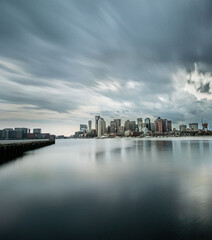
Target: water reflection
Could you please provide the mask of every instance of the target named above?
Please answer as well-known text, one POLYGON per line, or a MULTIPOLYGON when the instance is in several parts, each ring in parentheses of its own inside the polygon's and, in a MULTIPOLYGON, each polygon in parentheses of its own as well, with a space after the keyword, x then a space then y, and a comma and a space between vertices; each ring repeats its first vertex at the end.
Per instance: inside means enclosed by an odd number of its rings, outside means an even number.
POLYGON ((158 152, 159 151, 171 151, 172 149, 172 141, 156 141, 155 144, 158 152))
POLYGON ((1 193, 0 216, 0 239, 27 239, 43 239, 43 237, 53 239, 200 239, 210 239, 212 231, 212 179, 211 140, 203 140, 187 138, 173 139, 133 139, 73 140, 59 141, 53 146, 29 152, 21 159, 5 165, 0 168, 0 189, 1 193))

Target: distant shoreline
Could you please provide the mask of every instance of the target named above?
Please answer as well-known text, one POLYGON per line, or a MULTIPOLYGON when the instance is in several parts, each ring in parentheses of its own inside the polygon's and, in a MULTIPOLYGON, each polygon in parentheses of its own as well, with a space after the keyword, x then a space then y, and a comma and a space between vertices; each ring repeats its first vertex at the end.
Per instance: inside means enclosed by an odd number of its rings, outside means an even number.
POLYGON ((55 140, 65 140, 69 139, 70 141, 70 139, 75 140, 88 140, 92 139, 96 140, 113 139, 138 139, 142 140, 151 139, 159 139, 157 140, 164 139, 169 139, 174 138, 174 139, 191 138, 211 138, 212 140, 212 135, 202 135, 198 136, 159 136, 155 137, 157 136, 141 137, 123 137, 125 136, 121 137, 109 137, 97 138, 99 137, 91 138, 67 138, 69 137, 65 138, 59 138, 55 140))

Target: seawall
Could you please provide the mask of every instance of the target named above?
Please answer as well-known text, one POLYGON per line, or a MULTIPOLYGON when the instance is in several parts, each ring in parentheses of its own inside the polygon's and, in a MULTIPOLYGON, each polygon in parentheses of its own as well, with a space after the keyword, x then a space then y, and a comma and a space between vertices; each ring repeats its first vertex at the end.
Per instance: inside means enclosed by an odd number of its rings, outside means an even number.
POLYGON ((23 140, 19 141, 7 140, 3 141, 5 140, 0 141, 0 164, 2 164, 19 156, 23 155, 24 152, 36 149, 54 144, 55 144, 55 140, 51 140, 45 139, 43 140, 23 140))

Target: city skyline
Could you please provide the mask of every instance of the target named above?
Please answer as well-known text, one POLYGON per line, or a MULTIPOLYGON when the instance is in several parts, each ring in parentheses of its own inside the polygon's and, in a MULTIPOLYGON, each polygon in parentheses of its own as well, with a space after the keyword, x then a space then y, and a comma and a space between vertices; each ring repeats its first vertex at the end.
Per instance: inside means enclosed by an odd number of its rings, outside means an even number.
POLYGON ((0 45, 1 49, 0 58, 0 129, 17 126, 31 128, 37 126, 56 135, 60 134, 69 135, 74 133, 79 127, 79 123, 87 123, 87 119, 93 119, 97 114, 104 117, 107 122, 114 118, 129 119, 135 119, 139 116, 155 119, 159 116, 173 120, 173 127, 192 122, 201 123, 201 117, 211 126, 212 122, 212 56, 211 43, 212 35, 211 28, 212 20, 211 15, 212 5, 211 1, 181 0, 171 2, 167 0, 150 1, 138 0, 127 1, 117 0, 99 1, 95 0, 87 1, 48 0, 44 2, 40 0, 35 1, 17 0, 2 0, 0 11, 0 45))
POLYGON ((136 120, 129 120, 123 121, 123 119, 118 118, 111 120, 108 124, 102 116, 98 115, 99 116, 95 116, 94 125, 92 125, 92 120, 88 120, 88 125, 84 123, 85 124, 80 124, 80 128, 70 137, 79 138, 84 137, 88 138, 97 137, 99 138, 104 137, 113 137, 117 136, 121 137, 125 136, 126 137, 132 136, 137 137, 142 137, 147 135, 150 136, 157 136, 161 135, 174 136, 184 136, 204 135, 211 134, 210 128, 207 122, 206 122, 201 119, 201 124, 194 122, 186 124, 182 124, 176 127, 172 125, 172 120, 165 118, 158 117, 157 119, 152 120, 148 117, 144 119, 140 117, 136 120))
MULTIPOLYGON (((91 132, 92 130, 96 130, 96 134, 98 137, 98 121, 103 119, 105 127, 105 131, 106 132, 108 132, 108 130, 106 131, 106 128, 110 127, 111 128, 119 126, 124 128, 125 130, 125 125, 127 122, 135 124, 134 130, 138 132, 143 132, 142 128, 145 127, 152 131, 157 131, 153 128, 155 128, 155 123, 158 119, 165 120, 169 122, 170 122, 170 127, 168 127, 168 131, 175 129, 180 131, 184 131, 190 128, 194 128, 190 125, 197 125, 197 129, 201 130, 202 129, 204 124, 204 128, 207 128, 207 130, 211 130, 210 126, 207 121, 204 121, 202 117, 200 122, 185 122, 179 125, 175 124, 173 124, 172 120, 169 120, 166 118, 157 117, 156 119, 145 117, 146 118, 139 117, 135 119, 130 118, 122 119, 118 118, 110 119, 110 121, 105 121, 105 120, 102 116, 98 115, 99 116, 95 116, 93 120, 88 120, 87 123, 78 123, 78 127, 74 133, 79 132, 91 132)), ((0 139, 3 130, 9 131, 7 130, 18 131, 28 130, 30 134, 30 128, 23 127, 15 127, 10 127, 12 126, 1 129, 0 130, 0 139)), ((65 136, 67 137, 75 135, 73 133, 65 135, 61 133, 57 134, 51 133, 55 136, 56 136, 60 137, 65 136)), ((41 133, 41 128, 34 128, 33 126, 33 133, 41 133)), ((105 134, 100 134, 103 135, 105 134)), ((30 135, 29 138, 31 137, 30 135)))
MULTIPOLYGON (((76 132, 83 129, 83 130, 96 129, 96 123, 98 126, 98 121, 101 117, 105 120, 106 124, 107 127, 111 125, 109 124, 115 120, 119 120, 121 121, 121 125, 119 126, 124 126, 125 121, 133 121, 139 126, 138 120, 142 120, 142 124, 145 123, 146 119, 149 119, 151 123, 154 123, 157 118, 165 119, 169 119, 166 117, 158 117, 154 118, 146 115, 143 115, 147 117, 138 117, 132 118, 134 117, 119 118, 117 115, 116 118, 107 118, 107 119, 99 114, 100 115, 94 116, 92 117, 94 118, 87 119, 84 121, 80 122, 78 121, 76 126, 74 126, 72 131, 70 132, 65 131, 65 135, 64 133, 64 129, 59 126, 58 124, 58 128, 61 128, 62 131, 51 131, 52 135, 53 133, 56 137, 57 136, 63 135, 68 137, 72 135, 76 132), (97 120, 96 122, 96 117, 98 117, 97 120), (89 123, 90 125, 91 128, 89 128, 89 123)), ((207 123, 208 129, 208 130, 212 130, 208 121, 204 119, 201 117, 198 121, 194 121, 188 122, 190 121, 179 121, 178 123, 174 123, 172 119, 169 120, 172 122, 172 128, 174 128, 179 131, 181 126, 190 126, 188 125, 192 123, 196 123, 201 127, 198 129, 202 129, 202 123, 207 123)), ((16 129, 20 128, 31 129, 43 129, 40 125, 35 128, 31 122, 29 125, 13 125, 13 126, 6 124, 5 126, 7 127, 0 127, 0 130, 7 129, 16 129)), ((47 127, 48 128, 44 128, 46 132, 50 132, 50 131, 46 129, 52 129, 47 127)))

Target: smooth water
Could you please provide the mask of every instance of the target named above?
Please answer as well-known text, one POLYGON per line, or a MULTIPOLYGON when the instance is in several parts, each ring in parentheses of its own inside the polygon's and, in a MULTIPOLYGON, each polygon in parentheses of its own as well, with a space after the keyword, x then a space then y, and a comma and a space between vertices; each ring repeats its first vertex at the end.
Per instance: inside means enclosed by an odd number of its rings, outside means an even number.
POLYGON ((59 140, 53 145, 29 152, 22 157, 10 163, 0 166, 0 239, 109 239, 212 239, 212 138, 188 138, 121 139, 59 140))

